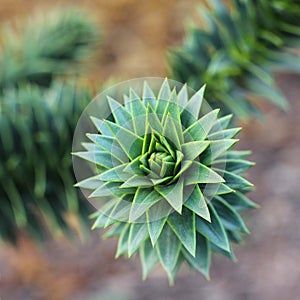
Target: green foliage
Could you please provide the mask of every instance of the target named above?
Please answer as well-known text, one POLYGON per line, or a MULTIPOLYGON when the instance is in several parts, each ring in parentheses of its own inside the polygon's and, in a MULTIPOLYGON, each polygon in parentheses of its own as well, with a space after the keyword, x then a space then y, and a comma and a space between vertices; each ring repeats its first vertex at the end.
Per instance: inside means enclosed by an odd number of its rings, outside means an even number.
POLYGON ((172 283, 182 263, 186 261, 191 268, 200 271, 208 278, 212 251, 234 258, 229 241, 241 240, 240 233, 249 233, 238 212, 257 206, 243 195, 252 189, 253 185, 244 178, 242 173, 254 164, 246 160, 248 152, 231 150, 237 141, 234 137, 240 129, 227 129, 231 116, 218 117, 219 110, 207 111, 203 102, 204 87, 189 98, 186 85, 179 91, 175 89, 171 91, 168 81, 165 80, 156 96, 146 82, 140 97, 132 89, 128 96, 124 96, 124 105, 108 96, 107 102, 111 112, 110 118, 102 120, 92 116, 92 120, 98 131, 98 134, 86 134, 91 141, 83 144, 87 151, 77 152, 73 154, 96 165, 95 176, 87 178, 76 185, 91 190, 90 197, 104 200, 104 204, 94 215, 95 219, 94 228, 110 227, 106 237, 119 237, 117 256, 123 255, 132 256, 139 251, 144 277, 160 262, 172 283))
POLYGON ((7 28, 2 39, 0 62, 0 179, 0 240, 7 242, 16 242, 20 229, 38 240, 48 236, 48 232, 55 236, 63 232, 68 233, 74 228, 79 229, 79 223, 87 226, 87 217, 90 211, 90 207, 86 201, 81 201, 78 193, 74 190, 73 185, 75 181, 72 168, 72 160, 70 156, 73 135, 79 116, 92 97, 85 87, 80 89, 75 84, 59 82, 55 78, 59 75, 75 75, 77 71, 82 70, 82 64, 91 54, 98 37, 98 31, 96 26, 85 13, 72 11, 54 13, 42 18, 34 20, 27 25, 20 28, 18 34, 14 31, 7 28))
POLYGON ((85 13, 72 10, 71 11, 55 12, 49 15, 34 19, 32 22, 20 28, 18 33, 9 28, 3 29, 4 33, 2 42, 0 64, 0 89, 7 87, 14 86, 18 83, 23 82, 30 82, 49 87, 54 77, 58 75, 73 75, 77 71, 82 71, 82 67, 81 63, 91 55, 96 44, 99 39, 99 34, 96 26, 85 13))
POLYGON ((4 92, 0 99, 0 152, 1 156, 0 167, 0 240, 15 242, 20 229, 35 238, 42 239, 47 235, 47 228, 54 235, 71 230, 69 222, 73 214, 82 219, 82 224, 87 224, 89 209, 86 201, 80 201, 79 196, 73 186, 75 180, 72 169, 72 163, 70 155, 74 128, 83 109, 89 103, 90 95, 86 90, 78 89, 72 84, 63 84, 55 83, 47 90, 42 90, 38 87, 31 85, 26 85, 18 89, 13 88, 4 92))
POLYGON ((300 2, 296 0, 231 0, 230 10, 219 0, 209 0, 212 10, 207 11, 204 7, 200 7, 200 13, 207 26, 203 29, 193 28, 188 30, 184 44, 170 53, 170 66, 172 77, 181 82, 186 82, 193 88, 197 89, 205 83, 208 85, 207 96, 212 107, 221 107, 223 112, 233 113, 239 118, 247 118, 251 115, 258 115, 259 111, 250 100, 251 95, 258 96, 267 99, 284 109, 288 106, 286 100, 276 85, 273 75, 275 68, 300 72, 300 59, 291 48, 299 46, 300 38, 299 22, 300 16, 300 2))

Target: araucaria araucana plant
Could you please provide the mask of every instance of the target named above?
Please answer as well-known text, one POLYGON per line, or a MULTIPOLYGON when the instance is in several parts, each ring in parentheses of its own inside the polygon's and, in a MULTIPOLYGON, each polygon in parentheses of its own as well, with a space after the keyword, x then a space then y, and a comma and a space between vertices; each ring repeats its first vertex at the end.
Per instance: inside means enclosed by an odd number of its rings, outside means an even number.
POLYGON ((245 119, 252 115, 256 115, 260 112, 251 100, 254 96, 264 98, 284 109, 287 108, 287 102, 281 91, 277 88, 273 72, 279 69, 300 72, 300 58, 295 52, 295 48, 299 47, 300 37, 299 23, 300 17, 300 2, 296 0, 231 0, 228 8, 221 0, 208 0, 212 10, 208 10, 202 6, 199 11, 206 26, 202 28, 190 28, 187 32, 184 43, 176 49, 172 50, 170 57, 170 70, 173 78, 179 81, 188 83, 192 88, 197 89, 203 84, 207 83, 207 98, 212 107, 220 107, 223 113, 227 112, 234 113, 236 117, 245 119))
POLYGON ((238 212, 257 206, 244 195, 254 186, 243 177, 242 173, 254 164, 246 160, 249 152, 232 150, 237 140, 233 138, 241 128, 227 128, 232 116, 218 117, 219 109, 209 111, 203 100, 204 86, 190 97, 185 86, 171 90, 168 80, 164 80, 157 95, 148 84, 144 83, 142 94, 138 95, 132 88, 123 101, 107 97, 110 113, 107 119, 91 117, 98 133, 86 135, 91 141, 83 144, 87 151, 73 153, 93 164, 95 175, 81 181, 76 185, 84 189, 91 190, 89 197, 104 200, 104 204, 94 215, 95 219, 94 228, 110 227, 105 237, 120 237, 116 256, 125 255, 130 257, 139 251, 144 277, 160 262, 172 283, 182 263, 186 262, 192 268, 202 272, 208 279, 212 252, 220 253, 234 259, 230 241, 241 242, 241 233, 249 233, 238 212))

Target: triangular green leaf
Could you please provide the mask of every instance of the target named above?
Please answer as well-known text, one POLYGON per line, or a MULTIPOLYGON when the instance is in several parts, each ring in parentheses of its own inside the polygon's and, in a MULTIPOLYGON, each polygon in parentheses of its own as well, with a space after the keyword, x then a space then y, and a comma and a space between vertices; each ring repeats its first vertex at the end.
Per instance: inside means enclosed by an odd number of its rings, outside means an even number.
POLYGON ((240 132, 242 128, 240 127, 236 128, 232 128, 224 130, 223 130, 209 134, 208 139, 211 140, 229 139, 233 138, 234 137, 240 132))
POLYGON ((216 109, 203 116, 203 117, 195 122, 186 129, 183 134, 184 134, 184 139, 186 142, 189 141, 195 141, 204 140, 208 135, 211 129, 217 118, 218 112, 219 114, 219 109, 216 109))
POLYGON ((112 157, 111 154, 105 151, 101 151, 91 152, 83 151, 85 152, 79 152, 73 153, 73 155, 81 158, 88 161, 100 166, 108 169, 112 168, 117 165, 121 163, 121 162, 112 157))
POLYGON ((117 252, 115 257, 117 258, 121 255, 125 253, 128 253, 128 242, 129 238, 130 224, 127 224, 124 228, 120 236, 118 243, 117 252))
POLYGON ((163 131, 163 127, 161 124, 161 122, 156 113, 156 112, 153 111, 150 105, 147 106, 146 119, 146 124, 148 124, 150 128, 156 132, 160 135, 161 135, 163 131))
POLYGON ((132 222, 136 220, 143 215, 146 211, 148 209, 153 205, 162 199, 162 196, 154 190, 146 189, 138 187, 137 191, 135 194, 130 213, 129 221, 132 222))
POLYGON ((219 217, 222 222, 223 226, 228 230, 236 231, 240 231, 244 233, 249 233, 249 231, 246 226, 242 219, 236 211, 220 197, 217 197, 212 200, 212 204, 213 204, 219 217))
POLYGON ((128 161, 128 158, 126 154, 120 146, 117 141, 114 137, 105 136, 98 134, 87 134, 87 137, 101 148, 106 151, 110 153, 112 153, 123 163, 128 161))
POLYGON ((194 189, 190 195, 189 195, 188 199, 184 202, 184 206, 186 207, 195 213, 199 216, 203 218, 209 222, 211 222, 210 215, 205 199, 198 185, 195 185, 194 189))
POLYGON ((131 110, 132 112, 132 118, 134 130, 136 134, 136 135, 141 136, 143 135, 145 131, 146 125, 145 120, 146 122, 146 108, 142 102, 138 99, 134 100, 133 99, 130 103, 131 110))
POLYGON ((105 123, 109 128, 112 133, 116 138, 116 139, 124 151, 128 156, 129 158, 133 160, 134 159, 142 153, 143 139, 139 136, 138 136, 131 131, 119 125, 106 120, 105 123))
POLYGON ((229 251, 225 251, 225 250, 212 243, 210 243, 210 247, 212 252, 226 256, 233 261, 236 261, 236 258, 231 248, 231 246, 229 251))
POLYGON ((143 176, 135 175, 131 177, 121 185, 121 188, 132 187, 143 187, 145 188, 153 186, 152 182, 145 176, 143 176))
POLYGON ((182 215, 180 215, 176 212, 173 212, 169 217, 167 221, 169 225, 177 236, 180 241, 192 256, 195 256, 196 246, 196 234, 195 221, 195 217, 194 213, 187 208, 183 207, 182 215))
POLYGON ((240 192, 236 191, 235 193, 225 194, 227 195, 222 195, 222 198, 227 202, 237 211, 242 211, 251 208, 258 208, 259 206, 255 203, 251 201, 244 195, 240 192))
POLYGON ((143 93, 143 101, 146 108, 149 104, 152 108, 153 109, 155 109, 156 103, 156 98, 152 90, 146 81, 144 82, 143 93))
POLYGON ((106 232, 103 236, 103 238, 119 237, 121 234, 125 225, 128 223, 124 222, 120 222, 111 226, 106 232))
POLYGON ((185 174, 186 175, 185 182, 186 185, 201 183, 220 183, 225 182, 223 178, 217 173, 211 169, 204 165, 198 162, 194 161, 192 165, 190 167, 185 174))
POLYGON ((198 233, 197 232, 196 239, 196 252, 194 257, 189 253, 183 249, 183 252, 186 258, 191 265, 197 270, 204 274, 204 275, 208 280, 209 278, 209 272, 211 260, 211 256, 210 245, 207 239, 198 233))
POLYGON ((207 238, 209 241, 215 244, 226 251, 230 251, 230 247, 227 235, 221 221, 212 205, 209 202, 208 206, 210 211, 211 223, 210 223, 199 217, 196 217, 196 227, 197 231, 207 238))
POLYGON ((156 249, 152 247, 152 245, 149 239, 145 241, 140 250, 140 256, 143 273, 143 280, 145 280, 153 268, 158 264, 159 260, 159 258, 156 249))
POLYGON ((158 99, 167 100, 169 99, 171 92, 170 86, 169 85, 168 80, 169 79, 165 78, 158 94, 158 99))
POLYGON ((177 96, 178 101, 178 105, 182 108, 185 106, 188 100, 188 97, 187 86, 185 83, 180 90, 178 94, 178 98, 177 96))
POLYGON ((178 239, 175 234, 172 230, 167 224, 166 226, 164 226, 163 230, 157 242, 156 248, 161 262, 163 267, 166 271, 169 276, 172 276, 172 271, 175 267, 177 262, 181 247, 181 245, 178 239))
POLYGON ((148 229, 151 242, 153 246, 155 245, 160 235, 167 220, 167 217, 165 217, 163 218, 158 220, 152 221, 148 221, 148 229))
POLYGON ((177 274, 181 266, 184 261, 184 256, 180 253, 177 260, 175 267, 173 269, 168 275, 169 282, 170 286, 173 286, 174 285, 174 281, 177 274))
POLYGON ((201 160, 203 163, 207 165, 212 163, 214 160, 222 155, 235 144, 239 141, 236 139, 222 139, 220 140, 213 140, 211 141, 209 146, 203 155, 202 154, 201 160))
MULTIPOLYGON (((235 191, 229 187, 225 184, 223 183, 219 183, 221 184, 207 184, 203 185, 203 190, 202 188, 203 194, 204 196, 209 197, 226 194, 232 193, 235 191)), ((200 185, 201 187, 201 184, 200 185)))
POLYGON ((90 189, 94 190, 98 188, 99 186, 103 184, 99 179, 99 175, 95 175, 97 176, 90 177, 75 184, 74 186, 86 189, 90 189))
MULTIPOLYGON (((224 178, 226 182, 226 185, 233 189, 238 189, 248 187, 253 187, 253 184, 251 183, 241 176, 238 175, 231 172, 219 170, 221 172, 222 172, 224 178)), ((216 168, 215 170, 217 170, 216 168)))
POLYGON ((124 165, 119 165, 104 172, 99 175, 99 179, 103 181, 118 182, 122 182, 127 180, 133 176, 129 174, 124 172, 124 165))
POLYGON ((193 142, 189 142, 182 145, 182 151, 184 155, 184 159, 187 160, 194 160, 207 148, 210 143, 209 141, 191 141, 193 142))
POLYGON ((184 106, 184 110, 188 111, 191 115, 193 115, 195 119, 198 119, 202 103, 203 97, 205 90, 205 85, 193 95, 187 103, 185 107, 184 106))
POLYGON ((110 182, 104 182, 106 183, 101 182, 100 183, 97 189, 89 196, 90 198, 97 197, 101 197, 112 196, 118 194, 125 194, 132 193, 136 190, 129 187, 130 188, 124 188, 120 189, 120 183, 110 182))
POLYGON ((95 126, 99 132, 106 136, 112 136, 112 134, 108 127, 104 122, 104 121, 101 120, 97 118, 92 116, 91 119, 95 126))
POLYGON ((107 97, 111 112, 113 115, 116 123, 120 125, 125 128, 130 129, 128 130, 133 130, 132 120, 132 116, 131 115, 124 106, 123 106, 118 102, 112 98, 108 96, 107 97))
POLYGON ((183 202, 183 190, 184 184, 183 180, 179 180, 179 181, 171 185, 167 186, 155 186, 155 188, 159 194, 160 193, 163 197, 163 198, 167 200, 172 207, 179 213, 181 213, 183 202))
POLYGON ((213 126, 211 130, 212 133, 218 132, 222 130, 225 130, 228 126, 232 118, 232 114, 228 114, 230 115, 227 115, 217 119, 216 123, 213 126))
POLYGON ((97 210, 97 217, 92 227, 92 229, 99 228, 103 228, 108 220, 109 220, 109 216, 111 212, 115 206, 118 202, 118 200, 117 199, 113 199, 107 203, 100 208, 98 212, 97 210))
POLYGON ((146 240, 148 236, 148 230, 147 223, 135 223, 130 226, 129 240, 128 255, 129 257, 137 251, 140 246, 142 242, 146 240))
MULTIPOLYGON (((127 222, 129 218, 130 208, 131 208, 131 204, 130 200, 119 198, 117 203, 109 215, 109 219, 105 224, 104 228, 105 228, 117 222, 127 222)), ((130 198, 132 197, 128 196, 126 197, 130 198)))
POLYGON ((214 160, 213 167, 221 169, 220 168, 224 167, 222 166, 226 166, 226 171, 236 174, 239 174, 244 172, 250 168, 251 167, 255 165, 255 163, 241 159, 228 159, 224 158, 220 159, 214 160))
POLYGON ((179 134, 174 123, 173 118, 168 115, 166 118, 166 119, 163 130, 163 136, 172 142, 175 146, 177 150, 181 150, 181 142, 179 136, 179 134))

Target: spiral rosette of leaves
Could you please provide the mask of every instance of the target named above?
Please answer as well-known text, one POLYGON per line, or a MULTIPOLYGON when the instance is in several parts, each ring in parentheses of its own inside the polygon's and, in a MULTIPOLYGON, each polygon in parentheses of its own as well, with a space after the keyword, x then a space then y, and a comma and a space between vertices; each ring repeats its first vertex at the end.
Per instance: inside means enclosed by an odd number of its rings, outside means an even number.
POLYGON ((273 72, 277 70, 300 71, 300 60, 294 49, 299 46, 300 38, 299 22, 300 16, 300 2, 295 0, 231 0, 228 7, 220 0, 208 0, 211 9, 208 10, 202 6, 199 10, 202 19, 206 26, 202 28, 193 27, 188 30, 184 41, 182 45, 170 53, 170 70, 173 77, 179 81, 186 82, 194 89, 200 88, 205 82, 208 86, 207 97, 211 107, 221 107, 223 112, 233 113, 239 118, 247 119, 251 116, 261 115, 259 109, 252 100, 253 96, 266 99, 281 108, 286 109, 289 104, 276 84, 273 72))
POLYGON ((184 85, 180 90, 172 89, 166 79, 157 94, 153 92, 149 84, 145 82, 141 96, 132 89, 121 104, 120 99, 106 98, 111 112, 107 119, 91 118, 98 131, 96 134, 86 134, 91 141, 83 145, 87 149, 73 154, 96 165, 95 176, 87 178, 76 184, 82 188, 91 190, 90 198, 104 199, 104 204, 94 215, 95 219, 94 228, 110 227, 105 237, 120 237, 116 256, 125 255, 130 257, 139 251, 144 277, 160 262, 168 275, 170 283, 173 283, 176 274, 183 262, 187 262, 190 267, 199 271, 208 277, 212 252, 221 253, 235 259, 229 241, 240 242, 242 233, 249 233, 238 212, 256 206, 244 194, 254 186, 242 176, 243 172, 254 164, 246 160, 248 152, 231 150, 237 140, 233 138, 241 128, 227 128, 232 116, 218 117, 219 109, 208 111, 203 103, 204 86, 190 97, 184 85))

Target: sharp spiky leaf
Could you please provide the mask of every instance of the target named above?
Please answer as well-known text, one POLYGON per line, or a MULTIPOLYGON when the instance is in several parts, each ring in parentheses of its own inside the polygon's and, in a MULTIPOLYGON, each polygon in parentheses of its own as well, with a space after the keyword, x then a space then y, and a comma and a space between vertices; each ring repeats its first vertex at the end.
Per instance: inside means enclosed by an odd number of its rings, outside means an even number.
POLYGON ((196 214, 209 222, 211 222, 209 210, 207 206, 207 204, 203 195, 198 185, 195 185, 193 192, 189 195, 188 199, 184 202, 184 205, 196 214))
POLYGON ((168 223, 182 244, 188 251, 192 256, 195 256, 196 246, 196 240, 195 221, 195 217, 194 213, 187 208, 183 208, 182 215, 179 215, 179 214, 175 212, 170 215, 168 219, 168 223))
POLYGON ((140 249, 140 255, 143 272, 143 279, 145 280, 153 268, 158 264, 159 260, 159 258, 156 249, 154 248, 153 247, 151 243, 148 238, 148 240, 146 240, 140 249))
POLYGON ((181 247, 180 241, 172 230, 167 224, 163 229, 160 239, 159 239, 156 247, 161 263, 163 267, 169 275, 172 274, 173 269, 175 268, 180 251, 181 247))
POLYGON ((209 272, 211 256, 210 245, 209 241, 203 236, 197 233, 196 238, 196 251, 194 256, 193 256, 189 253, 187 251, 183 251, 183 252, 187 259, 190 264, 196 269, 202 273, 203 273, 206 278, 209 279, 209 272))
POLYGON ((148 231, 147 224, 145 223, 136 223, 131 225, 129 235, 128 249, 128 253, 129 257, 136 252, 139 248, 142 242, 148 238, 148 231))
POLYGON ((206 237, 211 243, 215 244, 226 251, 229 251, 229 242, 223 225, 214 208, 212 204, 209 204, 211 221, 210 224, 208 221, 204 220, 201 218, 196 218, 196 227, 197 231, 206 237))

